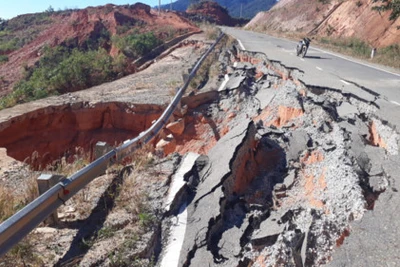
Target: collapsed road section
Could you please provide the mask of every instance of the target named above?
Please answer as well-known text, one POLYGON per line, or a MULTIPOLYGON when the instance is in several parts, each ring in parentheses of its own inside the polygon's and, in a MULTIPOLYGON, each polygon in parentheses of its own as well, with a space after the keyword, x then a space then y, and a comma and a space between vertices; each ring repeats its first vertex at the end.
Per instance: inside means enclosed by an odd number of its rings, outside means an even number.
MULTIPOLYGON (((397 160, 399 135, 388 122, 376 116, 379 106, 370 100, 334 89, 310 87, 300 81, 301 70, 289 69, 276 62, 269 61, 265 55, 235 50, 222 52, 220 59, 227 74, 219 90, 218 100, 206 107, 208 120, 221 121, 221 113, 232 114, 228 124, 218 128, 229 127, 208 152, 207 157, 196 161, 191 171, 185 175, 186 189, 177 194, 176 198, 188 204, 183 212, 187 212, 186 230, 177 266, 320 266, 328 263, 335 258, 334 251, 342 245, 347 237, 352 235, 352 222, 360 221, 366 212, 373 210, 376 200, 387 191, 396 191, 393 173, 387 170, 387 166, 397 160)), ((164 224, 178 216, 183 210, 176 207, 176 212, 168 214, 164 224)), ((183 205, 177 201, 177 207, 183 205)), ((168 240, 168 233, 163 239, 168 240)))
MULTIPOLYGON (((219 62, 202 81, 196 90, 185 96, 168 124, 149 146, 138 152, 126 166, 119 166, 96 179, 76 197, 66 202, 58 211, 60 222, 59 227, 39 227, 28 238, 35 255, 39 255, 43 262, 37 265, 88 266, 319 266, 324 264, 358 266, 382 266, 382 258, 390 266, 395 266, 398 246, 397 208, 400 204, 396 180, 400 170, 399 137, 393 123, 380 117, 383 100, 367 91, 362 96, 332 88, 311 86, 302 82, 303 72, 269 60, 262 54, 241 51, 237 49, 218 48, 219 62), (388 247, 384 250, 365 249, 367 243, 377 248, 383 244, 388 247)), ((43 132, 35 126, 44 125, 50 133, 69 131, 78 137, 70 141, 73 146, 94 143, 87 140, 105 136, 113 138, 143 131, 162 110, 162 103, 152 105, 130 100, 123 103, 116 101, 88 106, 83 98, 77 104, 54 106, 10 120, 7 138, 2 141, 5 146, 24 160, 32 151, 13 150, 11 146, 6 146, 7 140, 29 140, 31 146, 43 132), (17 125, 30 130, 19 138, 15 131, 17 125), (66 125, 57 125, 60 118, 65 118, 66 125)), ((16 179, 13 168, 3 183, 19 189, 26 183, 16 179)), ((57 159, 64 151, 54 149, 54 153, 41 159, 57 159)), ((7 266, 16 261, 11 257, 4 261, 7 266)), ((36 146, 47 151, 46 145, 36 146)))

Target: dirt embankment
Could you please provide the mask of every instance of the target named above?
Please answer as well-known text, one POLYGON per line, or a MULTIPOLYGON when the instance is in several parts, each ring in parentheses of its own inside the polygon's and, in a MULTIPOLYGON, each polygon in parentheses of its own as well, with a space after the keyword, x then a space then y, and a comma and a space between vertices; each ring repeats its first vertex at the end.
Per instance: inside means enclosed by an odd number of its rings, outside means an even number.
POLYGON ((267 30, 297 32, 306 35, 330 36, 335 37, 355 37, 365 41, 373 47, 378 48, 400 43, 400 35, 397 29, 400 25, 400 18, 394 21, 389 21, 390 12, 379 13, 371 9, 375 4, 368 0, 352 1, 340 1, 336 0, 328 1, 320 1, 308 0, 304 1, 294 0, 281 0, 271 10, 257 14, 255 18, 246 25, 246 28, 252 29, 256 28, 262 31, 267 30))

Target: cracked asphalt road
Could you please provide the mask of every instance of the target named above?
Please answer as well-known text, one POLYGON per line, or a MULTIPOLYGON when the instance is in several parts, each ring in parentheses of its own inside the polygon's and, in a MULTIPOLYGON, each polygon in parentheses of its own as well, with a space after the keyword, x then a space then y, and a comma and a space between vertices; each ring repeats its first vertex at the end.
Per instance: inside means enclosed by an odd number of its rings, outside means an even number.
MULTIPOLYGON (((304 72, 298 74, 298 79, 308 86, 339 89, 345 93, 351 93, 370 102, 378 108, 375 114, 376 117, 386 120, 398 130, 400 126, 400 74, 384 70, 346 59, 340 56, 311 47, 307 58, 302 59, 294 55, 295 42, 276 38, 263 34, 228 28, 224 28, 225 32, 240 40, 241 45, 247 50, 265 53, 269 59, 279 61, 287 67, 300 69, 304 72)), ((333 256, 333 260, 328 266, 398 266, 400 260, 398 255, 399 243, 399 220, 396 212, 400 203, 400 196, 396 187, 399 183, 398 165, 389 165, 385 163, 387 176, 390 180, 390 188, 383 193, 377 200, 374 209, 367 212, 361 220, 352 224, 350 237, 346 238, 343 244, 333 256)))
POLYGON ((263 34, 230 28, 222 28, 225 32, 239 40, 246 50, 265 53, 269 59, 280 61, 283 65, 300 69, 304 71, 298 79, 308 85, 335 88, 361 96, 375 102, 376 95, 367 91, 369 90, 376 93, 393 104, 400 107, 400 74, 390 70, 386 70, 376 67, 367 65, 362 62, 357 62, 346 58, 342 56, 314 48, 312 42, 305 59, 296 56, 295 53, 296 42, 277 38, 263 34))

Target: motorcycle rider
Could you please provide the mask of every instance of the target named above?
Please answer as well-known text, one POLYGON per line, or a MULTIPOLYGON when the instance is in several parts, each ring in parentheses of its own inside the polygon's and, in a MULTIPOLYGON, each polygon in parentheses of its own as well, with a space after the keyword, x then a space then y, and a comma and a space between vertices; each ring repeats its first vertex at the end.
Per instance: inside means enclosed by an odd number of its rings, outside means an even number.
POLYGON ((304 57, 309 47, 311 40, 307 37, 304 38, 300 41, 299 42, 297 46, 297 55, 300 55, 303 49, 303 46, 307 47, 306 48, 306 49, 303 56, 304 57))

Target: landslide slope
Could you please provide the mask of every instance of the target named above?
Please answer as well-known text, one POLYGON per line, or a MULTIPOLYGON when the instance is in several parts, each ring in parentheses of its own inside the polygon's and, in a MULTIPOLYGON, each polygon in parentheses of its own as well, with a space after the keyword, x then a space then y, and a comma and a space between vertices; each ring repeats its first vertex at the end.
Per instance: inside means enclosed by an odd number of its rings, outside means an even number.
POLYGON ((268 30, 297 32, 305 34, 315 34, 319 36, 346 37, 355 37, 365 41, 373 47, 384 47, 400 43, 400 33, 397 29, 400 25, 400 19, 393 21, 389 21, 390 12, 385 12, 379 13, 371 9, 375 5, 369 1, 365 0, 353 1, 344 1, 334 0, 330 1, 298 0, 281 0, 270 10, 266 12, 259 12, 245 27, 249 29, 258 29, 262 31, 268 30))
POLYGON ((0 62, 0 96, 4 96, 12 90, 16 83, 25 77, 37 64, 44 54, 44 47, 52 48, 60 46, 70 50, 75 48, 86 51, 92 49, 105 49, 107 53, 115 58, 120 52, 111 38, 118 36, 125 36, 131 33, 147 33, 152 32, 161 42, 165 42, 179 35, 190 32, 200 31, 193 23, 178 14, 169 12, 159 14, 146 5, 139 3, 132 5, 115 6, 111 4, 79 10, 69 10, 57 12, 49 12, 21 15, 0 24, 0 55, 7 59, 0 62))

